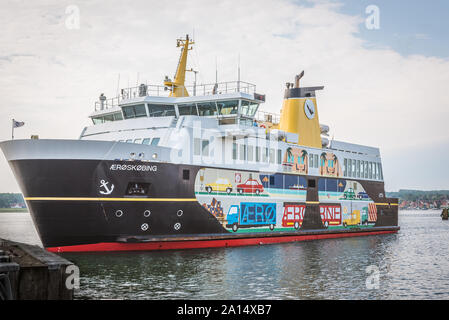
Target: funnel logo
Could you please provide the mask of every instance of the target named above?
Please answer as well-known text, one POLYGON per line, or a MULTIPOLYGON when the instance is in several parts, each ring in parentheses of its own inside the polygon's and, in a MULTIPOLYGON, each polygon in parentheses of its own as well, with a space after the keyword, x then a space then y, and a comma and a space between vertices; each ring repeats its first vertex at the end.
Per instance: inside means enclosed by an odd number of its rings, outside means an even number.
POLYGON ((305 113, 308 119, 313 119, 315 115, 315 106, 312 100, 306 100, 304 106, 305 113))

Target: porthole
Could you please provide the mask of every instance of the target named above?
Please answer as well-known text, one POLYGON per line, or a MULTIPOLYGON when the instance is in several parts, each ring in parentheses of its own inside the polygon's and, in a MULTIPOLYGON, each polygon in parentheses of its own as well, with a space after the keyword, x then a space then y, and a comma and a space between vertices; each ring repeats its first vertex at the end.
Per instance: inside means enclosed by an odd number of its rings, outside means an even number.
POLYGON ((180 217, 183 215, 183 210, 178 210, 177 212, 177 216, 180 217))
POLYGON ((174 228, 175 230, 179 230, 181 227, 181 223, 177 222, 179 223, 175 223, 174 228))
POLYGON ((115 212, 115 216, 119 218, 123 216, 123 211, 122 210, 118 210, 115 212))
POLYGON ((148 230, 149 226, 147 223, 143 223, 141 226, 141 230, 144 231, 148 230))
POLYGON ((151 211, 149 210, 145 210, 143 215, 145 215, 143 216, 147 218, 150 217, 151 213, 151 211))

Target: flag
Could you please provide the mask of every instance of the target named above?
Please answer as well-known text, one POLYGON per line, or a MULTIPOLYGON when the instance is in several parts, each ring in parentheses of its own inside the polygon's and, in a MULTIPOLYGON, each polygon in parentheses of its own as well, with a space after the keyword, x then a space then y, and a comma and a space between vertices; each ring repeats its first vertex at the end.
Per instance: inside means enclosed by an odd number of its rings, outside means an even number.
POLYGON ((20 122, 13 119, 12 122, 13 120, 13 128, 17 128, 23 126, 24 126, 25 123, 24 122, 20 122))

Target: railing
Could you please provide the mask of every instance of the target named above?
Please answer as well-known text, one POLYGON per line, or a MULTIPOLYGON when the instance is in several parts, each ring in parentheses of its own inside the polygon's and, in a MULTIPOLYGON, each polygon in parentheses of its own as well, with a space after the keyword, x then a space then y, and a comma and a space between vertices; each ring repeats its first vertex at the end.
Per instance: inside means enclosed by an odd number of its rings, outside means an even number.
POLYGON ((280 122, 280 115, 278 114, 261 111, 258 111, 255 116, 255 119, 260 122, 270 122, 273 124, 279 124, 280 122))
MULTIPOLYGON (((153 85, 141 84, 140 86, 122 89, 118 97, 108 99, 104 96, 100 97, 99 101, 95 101, 95 111, 108 109, 119 106, 120 103, 125 100, 148 96, 163 96, 168 97, 173 89, 169 87, 160 85, 153 85)), ((247 82, 239 81, 232 81, 230 82, 225 82, 210 84, 202 84, 189 86, 185 86, 185 88, 189 94, 189 96, 204 96, 218 94, 238 93, 238 92, 250 94, 254 94, 256 89, 255 85, 247 82)))

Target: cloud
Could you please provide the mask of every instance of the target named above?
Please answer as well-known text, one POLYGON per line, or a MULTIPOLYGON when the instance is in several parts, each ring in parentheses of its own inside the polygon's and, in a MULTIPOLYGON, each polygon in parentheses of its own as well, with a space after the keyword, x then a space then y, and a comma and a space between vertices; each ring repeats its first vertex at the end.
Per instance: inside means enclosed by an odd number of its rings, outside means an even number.
MULTIPOLYGON (((93 103, 102 91, 110 98, 116 93, 119 73, 122 87, 136 84, 137 72, 140 80, 161 85, 165 75, 173 77, 179 52, 175 47, 176 38, 195 31, 196 45, 189 58, 190 66, 199 71, 198 80, 204 84, 215 80, 215 61, 218 61, 219 82, 237 79, 237 62, 240 54, 242 80, 255 83, 258 92, 267 94, 267 103, 261 107, 266 111, 279 112, 281 106, 285 81, 292 82, 295 74, 305 69, 304 86, 324 85, 325 89, 317 94, 321 122, 330 125, 334 139, 380 147, 383 157, 386 180, 398 169, 388 166, 389 157, 399 149, 408 157, 431 141, 440 146, 448 146, 449 139, 446 124, 449 114, 446 84, 449 83, 449 63, 447 59, 417 55, 403 56, 389 48, 374 46, 360 38, 359 32, 364 26, 364 11, 359 15, 349 15, 339 12, 340 3, 325 1, 294 2, 273 0, 255 1, 174 1, 169 2, 153 1, 135 1, 132 5, 118 1, 76 1, 72 3, 56 1, 46 1, 35 4, 7 1, 0 15, 0 27, 4 30, 0 35, 0 93, 2 100, 0 111, 0 137, 7 140, 10 135, 10 118, 27 122, 26 126, 17 130, 16 137, 28 137, 32 134, 39 134, 41 138, 77 138, 83 127, 90 124, 86 117, 93 111, 93 103), (65 28, 66 6, 76 4, 80 9, 80 28, 73 30, 65 28)), ((0 175, 10 182, 13 176, 2 160, 0 175)), ((393 188, 399 187, 404 181, 394 180, 389 184, 393 188)), ((421 175, 432 168, 425 168, 416 160, 421 175)), ((188 80, 193 81, 193 74, 187 74, 188 80)), ((10 183, 1 187, 6 191, 10 183)), ((446 174, 440 178, 449 181, 446 174)))

